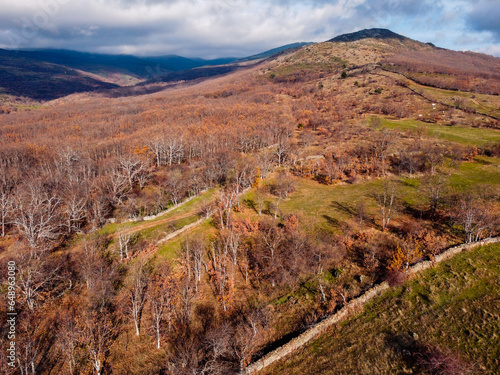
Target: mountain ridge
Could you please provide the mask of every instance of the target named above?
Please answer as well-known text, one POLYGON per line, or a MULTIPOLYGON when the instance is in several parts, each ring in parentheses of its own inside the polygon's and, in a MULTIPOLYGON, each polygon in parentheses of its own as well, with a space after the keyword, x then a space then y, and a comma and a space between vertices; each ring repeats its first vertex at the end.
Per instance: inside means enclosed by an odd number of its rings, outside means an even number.
POLYGON ((328 42, 352 42, 360 40, 369 38, 380 39, 397 39, 401 41, 411 39, 404 36, 396 33, 388 29, 380 28, 372 28, 370 29, 365 29, 350 33, 342 34, 328 40, 328 42))
POLYGON ((166 82, 204 78, 232 72, 242 64, 263 59, 288 49, 302 46, 308 43, 295 43, 282 46, 240 59, 233 57, 226 57, 207 60, 200 58, 191 58, 175 55, 151 56, 142 57, 121 54, 115 55, 94 53, 60 49, 37 49, 15 50, 0 49, 0 94, 29 98, 36 101, 42 100, 53 100, 73 93, 93 91, 103 89, 114 89, 125 86, 134 86, 141 83, 160 82, 166 82))

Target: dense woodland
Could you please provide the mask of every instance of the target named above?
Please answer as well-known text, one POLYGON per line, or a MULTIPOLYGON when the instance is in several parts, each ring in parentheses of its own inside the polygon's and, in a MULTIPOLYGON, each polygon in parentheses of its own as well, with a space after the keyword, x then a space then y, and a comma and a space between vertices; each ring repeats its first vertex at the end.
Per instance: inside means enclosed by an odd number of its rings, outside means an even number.
MULTIPOLYGON (((465 144, 435 138, 425 126, 412 131, 386 126, 386 119, 485 129, 499 127, 498 120, 457 107, 437 104, 408 88, 407 78, 419 84, 482 94, 498 94, 498 71, 483 75, 491 66, 487 57, 484 68, 473 55, 463 69, 430 64, 429 51, 406 52, 390 59, 391 71, 407 76, 398 78, 368 62, 365 66, 346 57, 300 63, 301 54, 337 54, 330 42, 264 63, 223 77, 168 89, 157 93, 112 99, 103 94, 78 94, 36 109, 0 114, 0 259, 2 270, 13 259, 17 267, 18 355, 17 374, 225 374, 236 373, 291 332, 299 331, 345 305, 348 301, 379 281, 401 282, 408 267, 420 259, 431 258, 453 243, 470 242, 499 233, 499 187, 486 180, 459 190, 449 182, 453 171, 480 156, 500 158, 500 143, 465 144), (181 235, 176 253, 162 256, 158 240, 132 234, 118 224, 133 218, 155 215, 208 192, 216 192, 198 211, 209 222, 207 231, 181 235), (374 181, 377 188, 345 209, 350 219, 331 219, 331 226, 313 224, 299 212, 285 212, 282 206, 300 190, 301 181, 311 181, 327 188, 356 187, 374 181), (401 180, 416 178, 421 184, 416 202, 405 201, 401 180), (434 73, 454 77, 437 85, 434 73)), ((5 316, 6 303, 2 303, 0 310, 5 316)), ((0 360, 6 363, 4 350, 0 360)))

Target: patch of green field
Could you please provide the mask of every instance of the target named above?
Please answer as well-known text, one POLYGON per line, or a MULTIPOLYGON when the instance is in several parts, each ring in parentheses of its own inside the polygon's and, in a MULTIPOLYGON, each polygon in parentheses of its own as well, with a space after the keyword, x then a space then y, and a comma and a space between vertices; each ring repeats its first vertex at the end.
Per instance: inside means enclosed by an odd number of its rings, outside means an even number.
POLYGON ((387 128, 398 129, 409 131, 419 131, 431 137, 449 141, 465 145, 483 146, 487 144, 500 142, 500 131, 498 130, 483 128, 476 128, 454 125, 456 126, 450 126, 426 123, 416 120, 394 120, 383 118, 382 121, 382 126, 387 128))
POLYGON ((465 162, 460 164, 457 169, 454 170, 449 179, 451 187, 460 190, 465 190, 470 189, 471 186, 480 185, 500 185, 500 158, 481 156, 475 157, 475 162, 465 162))
POLYGON ((351 218, 355 212, 356 203, 360 201, 365 201, 369 212, 375 214, 377 207, 374 199, 365 199, 376 187, 378 183, 374 181, 350 185, 326 185, 310 180, 304 180, 299 180, 296 192, 292 193, 288 199, 281 203, 280 208, 284 215, 292 213, 299 213, 303 221, 309 225, 317 226, 338 228, 340 223, 351 218))
MULTIPOLYGON (((283 217, 289 214, 298 214, 302 224, 308 231, 321 228, 331 231, 337 231, 341 229, 341 223, 352 218, 356 213, 356 204, 361 201, 365 202, 366 216, 372 218, 378 214, 378 207, 375 200, 371 195, 382 182, 377 180, 350 185, 325 185, 309 179, 297 179, 296 184, 296 190, 279 204, 278 217, 283 217)), ((254 190, 253 188, 240 199, 247 208, 237 214, 237 219, 247 219, 253 221, 261 220, 266 216, 274 217, 274 210, 269 204, 277 202, 277 197, 270 194, 266 195, 266 203, 261 217, 257 215, 256 208, 249 208, 255 205, 254 190)))
POLYGON ((176 220, 172 221, 167 224, 161 224, 157 226, 144 229, 139 232, 141 238, 154 241, 157 241, 169 234, 174 232, 184 227, 185 226, 193 223, 200 219, 200 216, 196 215, 193 215, 176 220))
MULTIPOLYGON (((282 218, 288 214, 294 213, 299 215, 301 222, 308 231, 320 228, 335 232, 342 230, 342 223, 358 216, 357 203, 364 202, 364 220, 376 225, 380 225, 380 211, 374 195, 382 191, 382 179, 373 180, 354 184, 329 185, 321 184, 311 179, 297 179, 296 184, 296 190, 279 204, 278 216, 282 218)), ((447 179, 450 191, 456 190, 460 191, 469 190, 475 186, 500 185, 500 158, 483 156, 479 156, 470 162, 462 162, 452 168, 450 164, 444 169, 450 171, 447 179)), ((407 177, 401 176, 393 179, 396 184, 396 194, 399 202, 394 220, 403 215, 405 206, 425 210, 428 206, 426 194, 422 187, 422 176, 407 177)), ((274 209, 268 205, 277 202, 277 197, 270 194, 266 195, 266 203, 261 217, 258 216, 255 200, 255 190, 252 189, 241 198, 243 210, 237 213, 237 218, 245 220, 258 221, 267 216, 274 217, 274 209)))
POLYGON ((366 305, 363 312, 332 328, 323 335, 287 359, 261 372, 263 374, 424 374, 431 373, 424 365, 415 361, 426 348, 433 347, 434 351, 458 357, 465 363, 473 367, 474 373, 489 374, 500 374, 500 266, 500 244, 494 244, 463 253, 422 273, 399 287, 393 289, 366 305))
POLYGON ((169 259, 173 259, 177 258, 180 251, 182 242, 186 240, 188 237, 199 236, 203 236, 209 238, 214 232, 214 228, 213 224, 210 220, 206 220, 196 227, 181 234, 166 243, 161 245, 157 253, 160 257, 169 259))
POLYGON ((215 199, 218 192, 218 188, 213 188, 200 195, 176 208, 152 220, 123 223, 111 223, 104 226, 99 230, 99 234, 104 235, 112 234, 116 232, 118 228, 132 228, 139 227, 145 223, 153 223, 159 221, 167 220, 171 217, 174 221, 176 217, 189 213, 197 214, 203 205, 215 199))

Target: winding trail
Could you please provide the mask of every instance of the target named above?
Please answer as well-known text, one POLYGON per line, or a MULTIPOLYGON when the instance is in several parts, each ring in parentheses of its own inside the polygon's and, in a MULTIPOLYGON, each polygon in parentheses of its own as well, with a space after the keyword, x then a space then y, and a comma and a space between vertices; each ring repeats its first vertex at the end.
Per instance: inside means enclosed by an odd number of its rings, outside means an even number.
MULTIPOLYGON (((194 216, 193 213, 188 212, 188 213, 183 214, 159 220, 152 221, 136 226, 128 228, 123 229, 122 233, 126 235, 135 233, 147 229, 170 223, 187 217, 194 216)), ((111 238, 118 238, 118 232, 116 232, 111 235, 111 238)))
POLYGON ((203 222, 204 221, 209 219, 207 218, 202 218, 197 221, 187 225, 178 230, 171 233, 170 233, 163 238, 158 241, 157 240, 157 244, 161 244, 168 241, 186 231, 197 226, 203 222))
MULTIPOLYGON (((369 290, 359 297, 349 301, 348 304, 336 313, 326 318, 287 343, 271 352, 255 362, 246 367, 240 374, 244 375, 254 374, 289 355, 323 333, 330 327, 344 320, 355 313, 360 311, 363 306, 368 302, 390 288, 389 284, 384 281, 369 290)), ((407 274, 410 276, 430 268, 436 264, 449 259, 461 252, 485 245, 500 242, 500 237, 495 237, 476 242, 452 247, 435 257, 435 261, 423 261, 416 264, 408 269, 407 274)))

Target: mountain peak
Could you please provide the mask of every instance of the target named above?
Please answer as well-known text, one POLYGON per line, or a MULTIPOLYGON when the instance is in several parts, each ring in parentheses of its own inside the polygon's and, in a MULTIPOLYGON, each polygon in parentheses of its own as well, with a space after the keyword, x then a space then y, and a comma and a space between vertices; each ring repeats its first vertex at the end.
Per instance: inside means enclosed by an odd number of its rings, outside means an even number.
POLYGON ((407 39, 403 36, 398 34, 391 31, 387 29, 375 28, 370 29, 366 29, 351 33, 343 34, 336 37, 332 39, 328 40, 328 42, 351 42, 360 40, 368 38, 383 39, 395 39, 402 40, 407 39))

